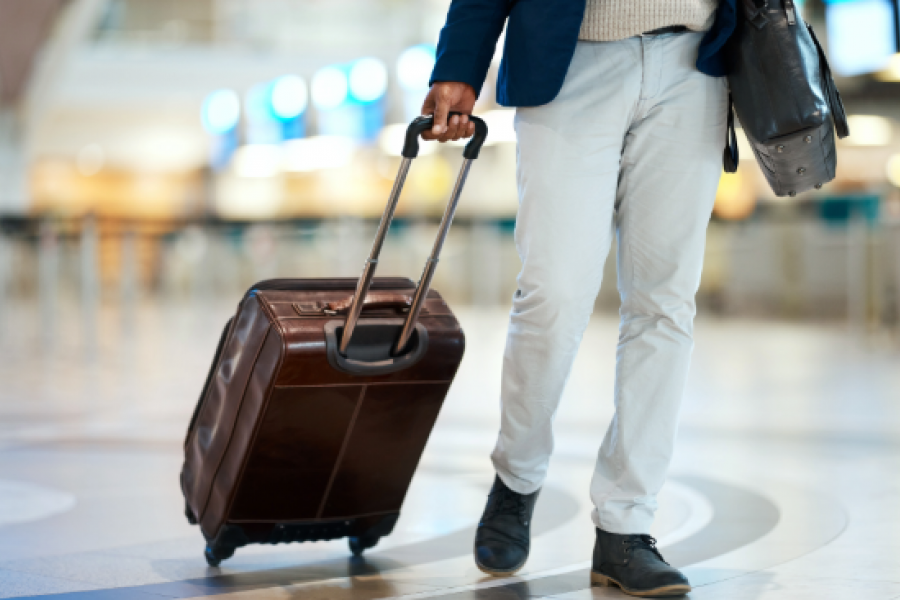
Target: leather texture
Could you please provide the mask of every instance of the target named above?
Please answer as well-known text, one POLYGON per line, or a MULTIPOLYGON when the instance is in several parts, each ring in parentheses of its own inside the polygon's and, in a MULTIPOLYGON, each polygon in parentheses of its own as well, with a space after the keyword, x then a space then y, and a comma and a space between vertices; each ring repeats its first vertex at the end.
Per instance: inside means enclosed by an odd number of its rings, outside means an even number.
MULTIPOLYGON (((835 177, 836 157, 833 123, 840 138, 849 134, 843 107, 825 55, 812 30, 801 18, 792 0, 741 0, 737 30, 732 40, 729 55, 732 63, 728 77, 734 110, 754 151, 756 157, 774 192, 780 196, 791 196, 823 185, 835 177)), ((737 170, 737 144, 734 135, 733 117, 729 117, 724 164, 727 173, 737 170)))
POLYGON ((650 595, 652 592, 687 586, 682 594, 690 590, 690 585, 687 579, 681 572, 667 564, 655 546, 655 541, 651 536, 639 534, 628 535, 616 534, 597 529, 592 565, 593 572, 613 579, 623 590, 650 595))
MULTIPOLYGON (((367 295, 363 302, 364 310, 375 308, 409 308, 412 302, 412 294, 408 294, 387 292, 374 292, 367 295)), ((351 294, 342 299, 330 302, 319 310, 330 310, 341 313, 348 312, 353 300, 353 295, 351 294)))
MULTIPOLYGON (((356 278, 309 280, 273 280, 257 284, 245 295, 225 332, 185 441, 185 459, 181 480, 189 515, 196 518, 207 541, 230 549, 246 543, 264 543, 365 535, 386 535, 395 522, 409 484, 463 354, 465 338, 457 320, 436 291, 430 291, 419 319, 429 338, 427 352, 410 368, 386 374, 360 375, 335 370, 327 359, 325 326, 337 318, 327 306, 344 306, 356 287, 356 278), (295 306, 320 308, 298 311, 295 306)), ((363 308, 366 322, 395 321, 402 318, 404 302, 415 289, 409 279, 375 278, 372 289, 375 300, 363 308)))
POLYGON ((534 510, 540 490, 527 495, 519 494, 508 488, 498 476, 495 480, 488 498, 487 505, 477 528, 474 549, 476 563, 482 571, 497 575, 509 575, 520 569, 526 562, 530 549, 530 528, 534 510))

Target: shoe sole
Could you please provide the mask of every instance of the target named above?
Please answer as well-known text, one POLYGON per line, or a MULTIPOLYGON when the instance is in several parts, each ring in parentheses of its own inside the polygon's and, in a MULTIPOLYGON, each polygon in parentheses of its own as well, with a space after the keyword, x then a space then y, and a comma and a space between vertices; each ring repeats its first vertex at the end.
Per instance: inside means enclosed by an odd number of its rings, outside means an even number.
POLYGON ((508 570, 497 570, 486 567, 479 562, 477 558, 477 554, 473 546, 473 557, 478 568, 480 570, 484 573, 496 577, 512 576, 513 575, 523 568, 527 560, 528 556, 518 565, 512 569, 508 570))
POLYGON ((692 589, 690 585, 680 584, 665 586, 649 590, 632 590, 624 586, 613 578, 591 571, 591 584, 596 586, 617 587, 627 594, 642 597, 660 597, 684 595, 690 592, 692 589))

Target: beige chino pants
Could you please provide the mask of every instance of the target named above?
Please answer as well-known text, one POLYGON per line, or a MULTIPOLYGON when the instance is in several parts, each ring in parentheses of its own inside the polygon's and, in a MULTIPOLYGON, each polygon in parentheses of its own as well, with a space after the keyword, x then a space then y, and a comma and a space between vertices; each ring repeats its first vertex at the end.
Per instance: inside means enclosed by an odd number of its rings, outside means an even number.
MULTIPOLYGON (((553 445, 552 421, 599 290, 604 263, 614 236, 618 245, 618 287, 622 300, 614 395, 616 414, 601 445, 591 486, 595 525, 614 533, 648 533, 673 452, 679 412, 691 356, 695 295, 699 285, 707 228, 721 171, 725 135, 726 83, 698 72, 694 65, 702 33, 685 33, 631 38, 615 42, 579 42, 560 94, 548 105, 517 109, 519 211, 514 238, 523 264, 511 312, 502 378, 502 426, 492 459, 500 478, 514 491, 529 494, 543 485, 553 445)), ((606 397, 606 390, 596 390, 598 402, 606 397)))

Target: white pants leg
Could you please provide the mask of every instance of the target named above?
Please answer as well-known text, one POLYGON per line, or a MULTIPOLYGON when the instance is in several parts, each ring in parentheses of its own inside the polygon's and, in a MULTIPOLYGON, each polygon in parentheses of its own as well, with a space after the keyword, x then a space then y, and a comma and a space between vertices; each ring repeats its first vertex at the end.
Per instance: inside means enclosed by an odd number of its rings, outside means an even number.
POLYGON ((552 420, 600 287, 604 262, 614 233, 618 243, 618 284, 622 302, 615 391, 616 415, 603 441, 591 487, 595 525, 613 533, 647 533, 672 454, 679 410, 692 348, 692 326, 708 222, 720 174, 725 132, 725 81, 703 75, 693 67, 701 34, 687 33, 601 43, 579 42, 560 95, 551 104, 517 110, 519 210, 515 241, 523 264, 512 308, 503 368, 501 432, 491 459, 503 482, 518 493, 530 493, 542 486, 553 447, 552 420))

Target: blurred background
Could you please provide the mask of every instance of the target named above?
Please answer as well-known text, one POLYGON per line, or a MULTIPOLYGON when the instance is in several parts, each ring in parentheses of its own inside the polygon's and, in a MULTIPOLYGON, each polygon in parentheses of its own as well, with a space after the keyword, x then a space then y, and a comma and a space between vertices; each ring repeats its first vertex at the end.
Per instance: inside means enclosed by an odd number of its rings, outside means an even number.
MULTIPOLYGON (((77 338, 87 346, 103 336, 103 315, 119 312, 137 318, 143 311, 166 305, 201 312, 212 302, 233 304, 255 280, 273 277, 357 276, 394 177, 405 123, 419 113, 449 0, 0 0, 0 332, 21 331, 21 339, 51 341, 62 328, 77 326, 77 338)), ((703 314, 847 323, 865 345, 900 346, 900 63, 897 0, 807 0, 801 10, 824 40, 849 112, 852 137, 840 142, 838 179, 821 190, 791 198, 773 197, 745 143, 739 172, 721 179, 698 304, 703 314)), ((494 102, 498 55, 476 109, 491 125, 488 146, 469 180, 435 285, 454 304, 504 308, 509 302, 519 264, 512 241, 516 205, 513 113, 494 102)), ((386 250, 381 273, 417 276, 460 162, 460 148, 428 144, 414 166, 386 250)), ((611 313, 617 309, 613 252, 597 309, 611 313)))
MULTIPOLYGON (((420 112, 449 0, 0 0, 0 598, 147 584, 163 596, 188 593, 179 585, 214 575, 202 558, 202 537, 185 522, 178 482, 183 436, 224 324, 248 286, 265 278, 358 276, 397 170, 405 125, 420 112)), ((897 599, 900 579, 892 561, 872 561, 873 550, 899 557, 900 373, 900 0, 805 0, 801 10, 825 45, 850 117, 851 136, 839 142, 838 179, 817 191, 787 199, 773 197, 744 140, 738 174, 723 176, 715 205, 698 303, 697 346, 682 415, 682 436, 655 534, 669 542, 711 522, 731 541, 734 523, 779 528, 737 558, 714 539, 698 534, 688 546, 723 555, 718 567, 691 572, 691 581, 728 580, 699 598, 806 598, 821 584, 821 597, 897 599), (822 546, 808 561, 759 572, 822 546)), ((256 588, 323 579, 321 594, 299 587, 295 597, 359 600, 482 581, 470 558, 471 534, 493 474, 488 458, 500 420, 497 403, 508 312, 520 263, 512 243, 516 210, 514 113, 494 102, 497 56, 475 111, 490 123, 489 143, 473 167, 434 282, 467 331, 467 353, 421 463, 397 531, 378 548, 404 551, 354 572, 343 541, 242 550, 223 567, 229 572, 257 572, 246 598, 268 598, 256 588), (380 569, 401 573, 386 587, 365 576, 350 584, 338 578, 380 569)), ((556 421, 559 434, 547 492, 570 501, 544 503, 547 543, 532 557, 529 569, 581 568, 593 542, 586 491, 598 445, 612 415, 618 303, 614 252, 556 421), (571 521, 551 525, 554 505, 571 521)), ((412 169, 378 272, 418 279, 461 160, 461 147, 426 143, 412 169)))

